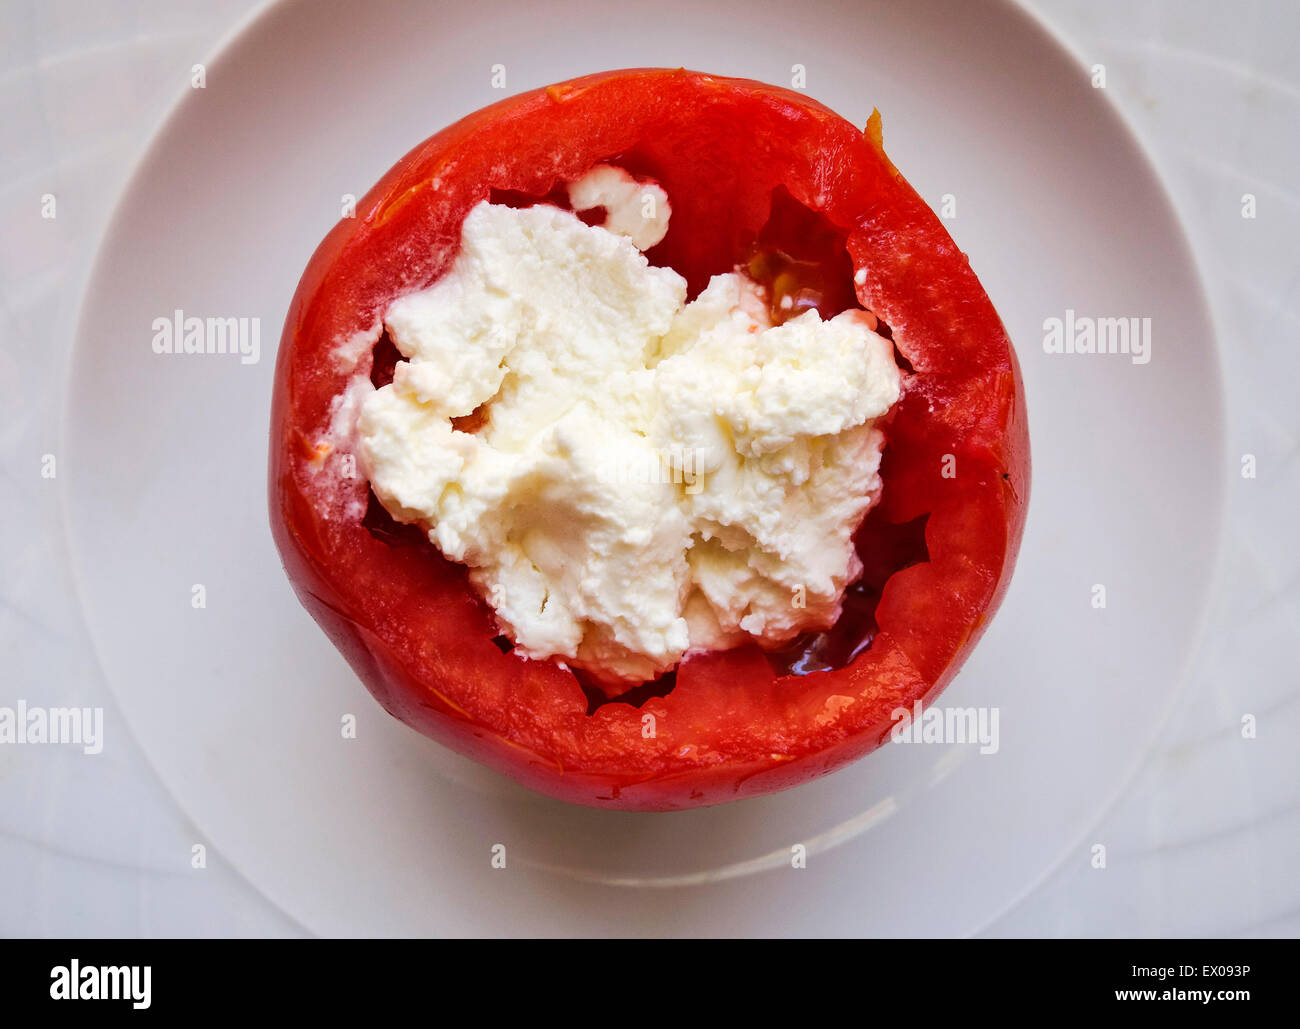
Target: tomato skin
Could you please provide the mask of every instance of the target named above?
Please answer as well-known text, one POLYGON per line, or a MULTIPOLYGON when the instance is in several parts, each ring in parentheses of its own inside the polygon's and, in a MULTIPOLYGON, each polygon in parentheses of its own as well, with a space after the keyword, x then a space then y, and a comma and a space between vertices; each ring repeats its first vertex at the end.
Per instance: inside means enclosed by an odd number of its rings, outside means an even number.
POLYGON ((323 241, 305 271, 288 314, 277 361, 270 440, 270 511, 273 534, 296 594, 382 705, 407 725, 545 794, 585 805, 633 810, 680 809, 769 793, 828 773, 877 747, 889 735, 892 711, 932 699, 951 679, 986 627, 1005 590, 1019 546, 1029 494, 1029 447, 1021 375, 1007 334, 973 272, 936 217, 884 156, 875 115, 865 134, 814 101, 778 87, 678 70, 644 69, 595 75, 514 97, 472 114, 421 144, 399 161, 323 241), (897 345, 912 367, 888 432, 881 512, 899 524, 924 515, 929 560, 891 576, 876 609, 877 632, 870 648, 842 669, 779 677, 756 647, 693 657, 681 664, 673 692, 637 708, 614 701, 587 715, 587 700, 572 673, 552 662, 523 661, 496 648, 492 613, 471 591, 463 570, 430 546, 395 546, 372 535, 361 522, 369 491, 327 432, 352 379, 367 376, 382 313, 393 298, 434 282, 455 256, 463 216, 493 188, 540 195, 607 159, 650 170, 674 203, 669 235, 649 255, 684 274, 694 295, 712 275, 738 264, 762 227, 777 185, 843 229, 854 268, 866 272, 858 298, 891 325, 897 345), (955 460, 955 478, 940 474, 947 456, 955 460))

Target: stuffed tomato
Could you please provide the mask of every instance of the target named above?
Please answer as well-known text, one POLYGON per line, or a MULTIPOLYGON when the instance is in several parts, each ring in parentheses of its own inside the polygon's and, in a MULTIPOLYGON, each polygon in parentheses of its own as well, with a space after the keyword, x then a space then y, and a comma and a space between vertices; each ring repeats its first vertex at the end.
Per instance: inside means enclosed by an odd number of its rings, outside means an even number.
POLYGON ((588 806, 661 811, 723 802, 795 786, 866 754, 887 738, 898 712, 929 701, 950 681, 1001 601, 1017 554, 1029 491, 1029 450, 1021 376, 1006 332, 964 255, 883 152, 878 115, 862 131, 804 95, 768 85, 677 70, 630 70, 590 76, 501 101, 439 132, 400 160, 321 243, 304 273, 286 320, 274 381, 269 478, 272 531, 296 594, 381 704, 409 726, 541 792, 588 806))

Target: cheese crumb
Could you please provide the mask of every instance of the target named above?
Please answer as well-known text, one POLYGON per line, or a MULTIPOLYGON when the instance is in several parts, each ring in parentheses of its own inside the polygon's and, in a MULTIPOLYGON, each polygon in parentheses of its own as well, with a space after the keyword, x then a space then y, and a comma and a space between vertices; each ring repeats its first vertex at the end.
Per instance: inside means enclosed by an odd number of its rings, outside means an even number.
POLYGON ((623 169, 609 165, 598 165, 585 175, 569 185, 567 190, 571 205, 575 211, 582 212, 602 206, 607 213, 602 228, 630 238, 638 250, 647 250, 660 242, 667 233, 670 211, 667 195, 657 183, 639 182, 623 169))

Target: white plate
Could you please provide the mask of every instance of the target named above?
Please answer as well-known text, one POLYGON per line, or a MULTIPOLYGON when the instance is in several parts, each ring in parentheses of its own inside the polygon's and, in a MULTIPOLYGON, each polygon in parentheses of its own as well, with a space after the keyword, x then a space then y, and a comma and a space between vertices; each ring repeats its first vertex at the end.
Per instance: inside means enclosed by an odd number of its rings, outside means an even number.
POLYGON ((83 307, 67 412, 67 525, 87 618, 107 676, 142 747, 197 827, 269 897, 311 929, 328 934, 968 933, 987 923, 1042 877, 1100 816, 1136 767, 1191 661, 1220 533, 1223 414, 1213 331, 1183 234, 1141 149, 1077 61, 1020 9, 1004 3, 669 2, 594 14, 579 0, 542 5, 491 1, 475 5, 286 3, 255 19, 207 68, 207 82, 178 105, 138 168, 104 242, 83 307), (349 192, 358 196, 413 143, 503 94, 491 86, 494 65, 504 65, 511 93, 607 67, 677 65, 788 84, 795 64, 806 66, 807 91, 860 125, 879 106, 889 154, 931 204, 950 192, 958 205, 950 223, 1018 344, 1028 392, 1035 473, 1029 528, 1006 606, 943 702, 999 708, 1000 752, 980 757, 971 746, 888 746, 834 777, 772 797, 668 816, 596 812, 540 798, 418 736, 382 713, 292 596, 268 534, 264 481, 273 348, 298 276, 349 192), (262 361, 154 354, 152 321, 173 313, 261 318, 262 361), (1152 318, 1153 360, 1044 354, 1042 321, 1065 313, 1152 318), (359 738, 341 739, 343 714, 357 715, 359 738), (794 843, 809 849, 807 869, 790 867, 794 843), (491 868, 490 847, 506 844, 507 868, 491 868), (1093 584, 1106 586, 1108 607, 1092 608, 1093 584), (191 606, 194 584, 206 587, 206 608, 191 606))

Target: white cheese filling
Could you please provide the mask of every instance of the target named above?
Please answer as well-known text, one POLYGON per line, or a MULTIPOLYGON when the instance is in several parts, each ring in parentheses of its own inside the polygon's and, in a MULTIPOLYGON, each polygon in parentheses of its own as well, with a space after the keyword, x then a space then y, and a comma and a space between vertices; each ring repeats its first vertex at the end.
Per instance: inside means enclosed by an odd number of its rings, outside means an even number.
POLYGON ((646 192, 619 169, 570 187, 575 204, 606 207, 608 227, 588 226, 572 213, 545 204, 521 210, 482 202, 466 216, 458 258, 433 286, 394 301, 383 319, 401 355, 392 383, 365 397, 359 421, 360 459, 376 495, 395 519, 419 524, 447 557, 463 564, 523 656, 565 660, 612 684, 636 684, 674 667, 688 651, 727 648, 751 638, 770 645, 835 622, 844 590, 862 571, 851 538, 881 489, 878 471, 883 436, 874 423, 898 400, 900 383, 891 343, 872 331, 870 316, 850 311, 825 321, 813 310, 774 327, 758 287, 739 273, 717 275, 690 305, 684 279, 671 269, 651 267, 639 249, 663 238, 670 210, 662 192, 643 207, 646 192), (482 424, 462 432, 451 421, 478 412, 482 424), (649 230, 634 225, 643 210, 651 211, 649 230))

